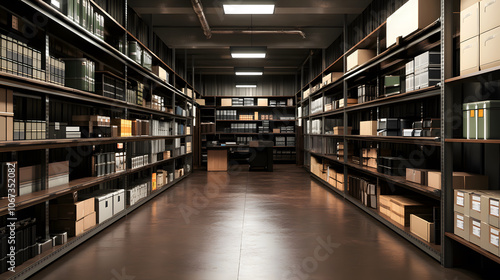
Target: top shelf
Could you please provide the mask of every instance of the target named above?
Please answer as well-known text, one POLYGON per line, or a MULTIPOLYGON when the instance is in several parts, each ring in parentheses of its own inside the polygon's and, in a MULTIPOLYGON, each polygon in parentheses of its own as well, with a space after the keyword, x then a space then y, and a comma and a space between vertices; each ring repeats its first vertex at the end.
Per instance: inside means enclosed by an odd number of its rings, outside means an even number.
POLYGON ((470 82, 484 82, 492 80, 496 80, 500 79, 500 66, 490 68, 469 74, 464 75, 451 78, 445 80, 445 83, 453 84, 453 85, 457 84, 457 85, 470 82), (482 77, 485 75, 490 75, 487 77, 482 77))

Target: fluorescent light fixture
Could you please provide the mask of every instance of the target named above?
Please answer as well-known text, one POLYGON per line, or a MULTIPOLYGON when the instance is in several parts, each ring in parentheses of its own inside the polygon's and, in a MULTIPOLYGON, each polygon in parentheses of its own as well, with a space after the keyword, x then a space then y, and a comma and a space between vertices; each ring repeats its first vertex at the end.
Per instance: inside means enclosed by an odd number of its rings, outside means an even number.
POLYGON ((235 67, 235 75, 240 76, 259 76, 263 75, 263 68, 257 68, 259 67, 251 68, 245 68, 235 67))
POLYGON ((252 84, 236 84, 236 88, 256 88, 257 86, 258 85, 252 84))
POLYGON ((275 6, 274 4, 260 4, 254 3, 256 4, 223 4, 224 13, 227 14, 274 14, 275 6))
POLYGON ((231 54, 232 58, 264 58, 266 57, 267 47, 263 46, 265 47, 230 47, 231 54))

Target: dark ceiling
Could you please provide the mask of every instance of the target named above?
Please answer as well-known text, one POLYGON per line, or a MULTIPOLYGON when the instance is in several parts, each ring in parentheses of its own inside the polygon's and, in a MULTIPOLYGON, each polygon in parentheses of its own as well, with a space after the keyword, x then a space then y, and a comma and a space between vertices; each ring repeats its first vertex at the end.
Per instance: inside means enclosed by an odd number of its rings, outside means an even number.
POLYGON ((240 34, 213 34, 212 39, 207 39, 204 34, 199 20, 194 11, 190 0, 128 0, 128 4, 146 21, 152 24, 154 32, 170 47, 176 49, 176 56, 190 67, 194 65, 196 73, 207 74, 232 74, 234 66, 257 67, 264 67, 267 74, 294 74, 307 57, 311 50, 327 48, 341 33, 344 19, 349 23, 367 7, 371 0, 275 0, 276 7, 274 15, 224 15, 222 8, 223 0, 201 0, 208 23, 212 30, 300 30, 305 33, 305 39, 298 35, 282 34, 275 35, 263 34, 244 35, 240 34), (232 59, 229 50, 229 46, 251 46, 268 46, 268 53, 266 59, 232 59), (188 61, 183 61, 186 56, 188 61))

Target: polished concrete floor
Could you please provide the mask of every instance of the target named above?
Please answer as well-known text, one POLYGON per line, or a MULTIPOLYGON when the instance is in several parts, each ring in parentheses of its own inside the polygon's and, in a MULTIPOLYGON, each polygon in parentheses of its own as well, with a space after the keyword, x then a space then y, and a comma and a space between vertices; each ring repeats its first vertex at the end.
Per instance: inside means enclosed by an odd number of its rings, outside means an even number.
POLYGON ((274 173, 234 170, 229 173, 211 173, 196 171, 189 177, 77 248, 35 275, 32 279, 87 279, 125 280, 160 279, 183 280, 240 280, 371 279, 473 279, 473 275, 464 271, 443 268, 433 259, 351 204, 310 178, 304 170, 293 165, 276 166, 274 173))

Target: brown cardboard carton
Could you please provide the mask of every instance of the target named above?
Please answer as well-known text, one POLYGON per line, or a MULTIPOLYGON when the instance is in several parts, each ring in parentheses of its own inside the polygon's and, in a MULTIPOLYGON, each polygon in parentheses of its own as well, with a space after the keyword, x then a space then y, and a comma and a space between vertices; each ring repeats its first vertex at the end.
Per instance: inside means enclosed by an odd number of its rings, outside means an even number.
POLYGON ((258 98, 258 106, 268 106, 268 98, 258 98))
POLYGON ((406 171, 406 180, 412 182, 419 184, 426 185, 427 185, 427 174, 428 170, 412 168, 407 168, 406 171))
POLYGON ((221 106, 232 106, 232 100, 229 98, 222 98, 221 101, 221 106))
POLYGON ((89 215, 89 213, 91 213, 95 211, 95 200, 94 198, 90 198, 83 201, 85 209, 85 216, 89 215))
POLYGON ((439 171, 429 171, 427 174, 427 178, 428 186, 433 188, 440 189, 441 189, 441 172, 439 171))
POLYGON ((470 217, 469 228, 469 241, 474 244, 478 246, 481 246, 482 241, 481 240, 482 231, 484 231, 483 227, 480 220, 470 217))
POLYGON ((440 17, 440 1, 432 0, 409 0, 391 15, 387 18, 386 31, 386 47, 388 48, 397 43, 399 37, 405 37, 419 30, 424 28, 436 20, 440 17))
POLYGON ((465 215, 469 215, 469 203, 470 205, 469 199, 469 195, 470 191, 468 190, 454 190, 454 211, 465 215))
POLYGON ((376 158, 370 158, 369 157, 367 166, 373 168, 377 168, 378 166, 376 158))
POLYGON ((398 197, 391 197, 391 218, 398 223, 406 227, 410 225, 410 214, 432 214, 432 208, 410 198, 400 196, 398 197))
POLYGON ((49 176, 56 176, 60 175, 69 174, 69 161, 61 161, 63 162, 58 162, 50 163, 48 167, 49 171, 49 176))
POLYGON ((456 212, 454 214, 454 234, 468 241, 469 241, 469 234, 470 236, 469 229, 469 224, 470 220, 469 216, 456 212))
POLYGON ((347 56, 347 71, 349 71, 352 69, 365 63, 374 57, 375 57, 376 53, 375 50, 363 49, 358 49, 351 54, 347 56))
POLYGON ((460 11, 462 11, 474 4, 479 2, 481 0, 461 0, 460 3, 460 11))
POLYGON ((454 172, 453 175, 453 188, 456 189, 468 189, 483 190, 488 189, 489 184, 488 177, 483 175, 475 174, 464 172, 454 172))
POLYGON ((343 76, 343 73, 341 72, 333 72, 326 75, 322 78, 322 82, 323 86, 329 85, 330 84, 334 82, 339 79, 339 78, 343 76))
POLYGON ((500 256, 499 241, 500 233, 500 229, 496 227, 489 225, 486 223, 482 222, 482 234, 485 234, 484 235, 481 239, 482 242, 481 245, 482 248, 497 256, 500 256))
POLYGON ((90 214, 83 218, 83 230, 85 231, 95 226, 96 224, 96 212, 95 212, 90 213, 90 214))
POLYGON ((432 215, 417 215, 411 214, 410 217, 410 231, 414 234, 421 238, 430 243, 434 243, 435 237, 435 225, 432 221, 432 215))
POLYGON ((479 56, 480 52, 479 43, 479 36, 476 36, 460 43, 460 75, 464 75, 474 73, 479 71, 479 56))
POLYGON ((376 136, 377 134, 377 121, 361 121, 360 124, 360 135, 367 135, 376 136))
POLYGON ((482 192, 481 193, 481 221, 489 224, 498 228, 500 224, 499 212, 500 202, 500 191, 496 190, 487 190, 482 192))
POLYGON ((500 17, 498 16, 500 12, 500 2, 495 0, 484 0, 479 2, 479 7, 480 15, 479 13, 480 25, 480 33, 483 33, 500 26, 500 17))
MULTIPOLYGON (((500 27, 481 33, 479 40, 480 46, 480 68, 481 70, 498 66, 500 65, 500 52, 498 52, 498 47, 500 44, 500 27)), ((498 19, 499 18, 497 14, 498 19)))
POLYGON ((475 3, 461 12, 460 15, 460 42, 462 42, 477 36, 479 35, 479 3, 475 3))

